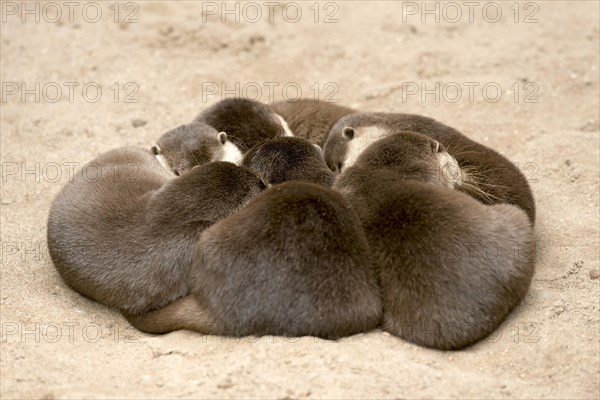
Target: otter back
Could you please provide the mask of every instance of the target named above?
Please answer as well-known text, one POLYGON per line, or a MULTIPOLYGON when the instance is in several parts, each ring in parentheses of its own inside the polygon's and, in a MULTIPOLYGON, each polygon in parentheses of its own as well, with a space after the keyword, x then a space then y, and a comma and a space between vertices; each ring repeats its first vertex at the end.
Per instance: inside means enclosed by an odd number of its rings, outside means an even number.
POLYGON ((259 178, 249 170, 227 163, 208 163, 176 179, 164 169, 150 152, 134 148, 120 148, 101 155, 76 174, 72 182, 66 185, 53 202, 49 216, 47 234, 50 255, 60 275, 70 287, 83 295, 108 306, 133 314, 141 313, 164 306, 187 293, 189 268, 197 235, 211 224, 235 211, 261 190, 259 178), (95 173, 90 177, 90 165, 94 165, 95 173))
POLYGON ((322 186, 299 182, 288 182, 269 189, 238 213, 215 224, 203 233, 198 244, 191 276, 191 286, 196 306, 188 299, 148 315, 130 319, 134 325, 151 332, 163 332, 173 329, 191 329, 206 333, 240 336, 269 334, 292 336, 312 335, 327 338, 335 338, 373 329, 379 324, 381 315, 380 297, 375 274, 371 266, 368 246, 358 218, 346 205, 340 195, 322 186))
POLYGON ((383 306, 383 328, 393 334, 420 345, 441 349, 460 349, 477 341, 490 334, 527 293, 534 269, 535 248, 532 229, 525 213, 517 207, 506 204, 487 206, 458 191, 420 182, 400 182, 391 171, 358 171, 365 176, 348 181, 336 183, 336 187, 344 192, 350 204, 354 205, 361 219, 371 249, 374 265, 379 274, 383 306))

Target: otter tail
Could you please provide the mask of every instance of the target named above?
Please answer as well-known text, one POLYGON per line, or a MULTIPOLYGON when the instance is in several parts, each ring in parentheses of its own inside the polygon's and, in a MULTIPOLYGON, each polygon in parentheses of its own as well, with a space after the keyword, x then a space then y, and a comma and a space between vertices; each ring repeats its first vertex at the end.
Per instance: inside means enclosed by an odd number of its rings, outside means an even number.
POLYGON ((137 329, 144 332, 156 334, 162 334, 182 329, 192 330, 205 334, 218 335, 220 330, 216 321, 210 315, 196 300, 193 295, 189 295, 174 302, 163 308, 141 315, 130 315, 124 314, 127 320, 137 329))

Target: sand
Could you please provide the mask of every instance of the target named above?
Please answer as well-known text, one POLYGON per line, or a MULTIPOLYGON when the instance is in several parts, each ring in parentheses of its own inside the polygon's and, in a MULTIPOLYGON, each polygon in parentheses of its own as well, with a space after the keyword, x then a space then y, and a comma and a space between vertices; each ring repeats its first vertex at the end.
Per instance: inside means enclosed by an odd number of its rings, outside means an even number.
POLYGON ((262 2, 227 6, 234 14, 224 14, 220 3, 146 1, 127 3, 39 3, 3 2, 1 30, 1 150, 2 172, 1 211, 1 398, 441 398, 598 399, 600 390, 599 167, 599 4, 593 1, 560 1, 476 3, 471 10, 462 2, 438 4, 439 16, 424 13, 424 7, 435 11, 436 3, 380 2, 279 3, 271 9, 262 2), (376 330, 334 342, 307 337, 294 339, 277 337, 226 339, 181 331, 161 336, 144 335, 131 327, 118 313, 77 295, 60 280, 49 258, 45 241, 46 221, 51 201, 72 174, 101 152, 122 145, 149 146, 163 131, 192 120, 198 112, 222 98, 226 91, 266 101, 318 96, 368 111, 410 112, 431 116, 498 150, 519 165, 530 181, 539 211, 535 228, 538 245, 537 268, 529 294, 491 337, 462 351, 444 352, 422 348, 376 330), (21 14, 25 6, 34 14, 21 14))

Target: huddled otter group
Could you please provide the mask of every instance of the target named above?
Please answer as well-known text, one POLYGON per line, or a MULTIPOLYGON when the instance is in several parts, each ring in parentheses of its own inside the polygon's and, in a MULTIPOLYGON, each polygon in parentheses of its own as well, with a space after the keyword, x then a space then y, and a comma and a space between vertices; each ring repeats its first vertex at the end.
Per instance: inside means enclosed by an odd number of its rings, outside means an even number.
POLYGON ((204 110, 193 122, 164 133, 150 149, 117 148, 92 160, 99 172, 93 180, 80 171, 58 194, 50 210, 47 235, 50 254, 59 274, 70 287, 85 296, 122 312, 132 325, 145 332, 162 333, 188 328, 205 334, 315 336, 331 339, 379 328, 412 342, 437 349, 461 349, 489 335, 527 293, 534 269, 535 247, 533 232, 535 206, 529 185, 516 166, 498 153, 432 119, 410 114, 366 113, 341 106, 307 100, 266 105, 250 99, 226 99, 204 110))

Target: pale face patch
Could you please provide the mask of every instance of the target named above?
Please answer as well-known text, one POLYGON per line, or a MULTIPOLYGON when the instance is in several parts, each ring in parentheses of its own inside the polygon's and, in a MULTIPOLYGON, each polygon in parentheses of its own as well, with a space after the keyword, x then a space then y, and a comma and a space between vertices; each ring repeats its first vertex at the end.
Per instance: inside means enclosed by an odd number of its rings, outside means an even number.
POLYGON ((437 153, 436 154, 439 164, 441 177, 448 187, 453 188, 460 186, 462 182, 462 172, 455 158, 445 151, 437 153))
POLYGON ((277 114, 275 114, 278 118, 284 130, 284 136, 294 136, 293 132, 292 132, 284 118, 277 114))
POLYGON ((162 154, 156 154, 155 156, 157 160, 170 174, 175 175, 174 172, 168 164, 167 160, 165 158, 162 154))
POLYGON ((366 150, 368 146, 372 144, 376 141, 389 135, 388 131, 380 127, 374 126, 354 128, 355 133, 354 138, 349 140, 347 149, 346 158, 342 167, 344 169, 353 165, 361 154, 366 150))
POLYGON ((214 161, 221 161, 230 162, 239 165, 242 163, 243 155, 239 148, 236 145, 229 141, 227 141, 223 146, 223 151, 220 159, 214 161))

